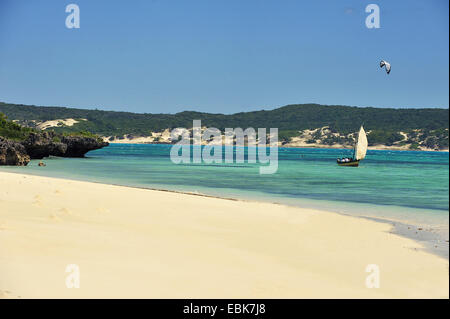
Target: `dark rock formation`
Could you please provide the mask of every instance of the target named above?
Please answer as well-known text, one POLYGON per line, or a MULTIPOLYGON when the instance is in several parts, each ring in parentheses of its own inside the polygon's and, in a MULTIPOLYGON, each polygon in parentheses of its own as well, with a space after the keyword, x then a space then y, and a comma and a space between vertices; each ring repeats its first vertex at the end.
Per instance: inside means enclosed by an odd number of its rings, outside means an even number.
POLYGON ((62 137, 62 143, 67 147, 65 152, 58 156, 71 157, 83 157, 88 151, 99 149, 109 145, 110 144, 98 138, 88 137, 72 136, 62 137))
POLYGON ((22 144, 15 142, 6 140, 0 137, 0 165, 26 166, 30 160, 30 156, 26 153, 26 149, 22 144))
POLYGON ((101 148, 109 145, 109 143, 97 138, 92 137, 74 136, 62 136, 50 131, 50 132, 31 133, 26 140, 22 142, 22 144, 32 159, 41 159, 48 156, 75 157, 83 157, 87 152, 101 148))
POLYGON ((32 159, 41 159, 48 156, 71 157, 83 157, 87 152, 104 147, 110 144, 94 137, 72 136, 62 136, 50 131, 50 132, 31 133, 25 141, 21 142, 32 159))
POLYGON ((25 147, 26 151, 32 159, 41 159, 47 157, 51 155, 56 156, 64 156, 68 146, 60 142, 54 142, 55 134, 52 132, 41 132, 39 133, 31 133, 26 140, 21 143, 25 147))
POLYGON ((13 165, 20 166, 27 165, 30 159, 41 159, 48 156, 71 157, 83 157, 87 152, 104 147, 110 144, 98 138, 93 137, 75 136, 64 136, 51 132, 32 132, 23 142, 14 142, 0 137, 0 165, 13 165))

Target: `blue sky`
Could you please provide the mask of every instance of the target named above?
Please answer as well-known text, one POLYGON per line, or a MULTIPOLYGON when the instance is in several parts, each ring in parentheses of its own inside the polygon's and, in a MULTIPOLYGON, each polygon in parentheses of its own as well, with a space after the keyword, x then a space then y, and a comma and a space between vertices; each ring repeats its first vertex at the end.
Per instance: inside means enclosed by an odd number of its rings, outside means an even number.
POLYGON ((348 1, 196 0, 182 1, 160 0, 149 1, 61 0, 48 1, 0 0, 0 101, 39 105, 50 105, 154 113, 172 113, 187 110, 227 113, 273 108, 294 103, 313 103, 387 107, 448 107, 449 95, 449 4, 447 0, 415 1, 348 1), (80 29, 66 29, 65 5, 76 2, 80 8, 80 29), (380 6, 381 29, 367 29, 365 6, 374 2, 380 6), (392 73, 388 75, 378 67, 381 58, 392 63, 392 73))

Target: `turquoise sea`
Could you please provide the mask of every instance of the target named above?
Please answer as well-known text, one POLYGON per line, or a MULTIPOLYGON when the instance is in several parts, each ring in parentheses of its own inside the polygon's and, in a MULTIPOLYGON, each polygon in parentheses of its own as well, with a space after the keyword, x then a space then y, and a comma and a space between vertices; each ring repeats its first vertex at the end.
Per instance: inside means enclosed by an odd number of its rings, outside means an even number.
POLYGON ((341 213, 384 218, 417 224, 448 225, 449 193, 449 152, 393 151, 368 151, 367 157, 358 168, 340 167, 335 162, 337 157, 352 154, 349 150, 299 148, 279 148, 278 173, 271 175, 259 175, 259 164, 224 164, 173 164, 169 156, 171 145, 148 145, 112 144, 108 147, 90 152, 85 159, 53 157, 45 160, 47 167, 37 167, 38 161, 33 161, 26 167, 1 167, 1 171, 7 171, 131 186, 200 193, 214 196, 275 202, 306 207, 324 209, 341 213))

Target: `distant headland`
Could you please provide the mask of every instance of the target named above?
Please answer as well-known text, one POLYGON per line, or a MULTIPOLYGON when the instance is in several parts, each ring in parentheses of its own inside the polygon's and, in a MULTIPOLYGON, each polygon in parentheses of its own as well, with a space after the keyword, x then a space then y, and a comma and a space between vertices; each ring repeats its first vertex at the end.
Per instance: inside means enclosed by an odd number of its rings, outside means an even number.
POLYGON ((223 131, 227 127, 279 128, 279 146, 294 147, 349 148, 353 146, 356 132, 363 122, 367 131, 370 149, 448 151, 449 109, 437 108, 382 108, 335 105, 305 104, 289 105, 274 109, 230 114, 217 114, 188 111, 172 114, 137 113, 82 109, 62 107, 54 107, 14 104, 0 102, 0 112, 6 114, 8 118, 24 127, 61 134, 74 134, 80 132, 98 135, 106 142, 115 143, 129 143, 168 144, 173 143, 170 138, 170 130, 179 127, 192 127, 192 120, 200 119, 205 127, 215 127, 223 131))

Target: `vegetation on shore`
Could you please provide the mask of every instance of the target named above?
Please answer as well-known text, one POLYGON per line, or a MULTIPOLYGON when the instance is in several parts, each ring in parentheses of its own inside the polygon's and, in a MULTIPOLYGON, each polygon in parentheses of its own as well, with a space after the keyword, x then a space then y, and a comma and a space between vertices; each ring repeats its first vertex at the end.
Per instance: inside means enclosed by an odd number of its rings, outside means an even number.
MULTIPOLYGON (((5 114, 0 112, 0 136, 6 139, 18 142, 24 141, 29 137, 30 133, 39 133, 39 130, 21 125, 13 121, 9 120, 5 114)), ((54 131, 55 134, 51 134, 54 142, 61 142, 61 138, 66 136, 75 137, 84 137, 89 138, 100 139, 99 135, 84 131, 73 131, 67 132, 63 131, 59 133, 54 131)))
POLYGON ((26 127, 24 127, 18 124, 8 120, 6 116, 2 113, 0 113, 0 136, 1 136, 7 139, 15 141, 22 141, 26 139, 28 137, 29 133, 33 131, 33 129, 26 127))

